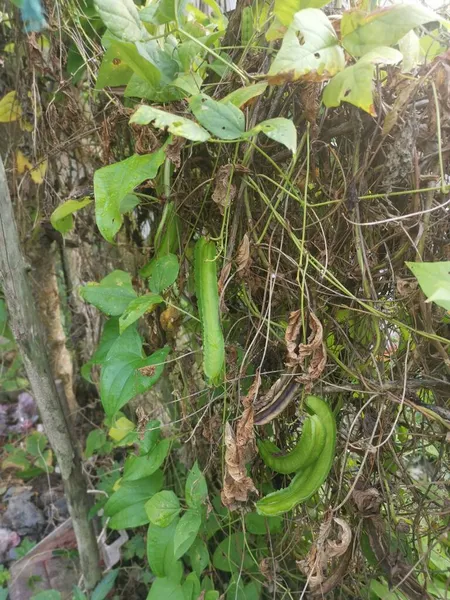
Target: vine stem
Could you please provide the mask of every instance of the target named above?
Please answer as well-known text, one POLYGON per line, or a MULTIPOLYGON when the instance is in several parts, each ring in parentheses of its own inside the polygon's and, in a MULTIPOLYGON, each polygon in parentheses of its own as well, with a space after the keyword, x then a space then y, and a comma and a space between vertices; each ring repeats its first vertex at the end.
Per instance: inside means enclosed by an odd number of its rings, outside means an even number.
POLYGON ((60 469, 78 547, 81 569, 86 588, 92 589, 101 577, 100 556, 92 521, 88 517, 90 504, 77 446, 64 412, 51 371, 41 324, 28 280, 26 265, 20 248, 18 235, 3 162, 0 156, 0 281, 8 308, 10 325, 19 348, 34 397, 40 413, 46 434, 54 451, 60 469))

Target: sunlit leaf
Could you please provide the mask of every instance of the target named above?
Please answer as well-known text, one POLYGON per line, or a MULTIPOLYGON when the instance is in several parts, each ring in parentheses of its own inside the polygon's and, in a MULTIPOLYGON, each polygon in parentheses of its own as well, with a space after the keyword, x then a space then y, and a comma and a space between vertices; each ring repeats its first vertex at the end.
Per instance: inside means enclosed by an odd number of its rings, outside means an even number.
POLYGON ((147 32, 140 20, 138 11, 133 0, 94 0, 94 4, 103 22, 110 31, 116 36, 121 39, 132 42, 141 40, 149 37, 147 32))
POLYGON ((22 174, 28 171, 33 182, 37 184, 42 184, 44 180, 45 175, 47 168, 47 160, 41 160, 35 167, 20 150, 16 150, 16 165, 18 174, 22 174))
POLYGON ((203 126, 220 139, 232 140, 241 138, 245 132, 245 118, 244 114, 238 107, 231 103, 219 102, 204 94, 200 94, 191 98, 189 103, 192 111, 196 118, 203 126))
POLYGON ((195 122, 183 117, 148 106, 142 106, 131 116, 130 123, 135 123, 141 125, 146 125, 151 123, 156 127, 160 129, 166 129, 173 134, 194 141, 206 141, 210 137, 209 133, 195 122))
POLYGON ((297 132, 294 123, 289 119, 278 117, 261 122, 249 131, 246 135, 252 135, 261 132, 265 134, 268 137, 282 144, 290 150, 294 154, 297 147, 297 132))
POLYGON ((92 199, 88 197, 81 200, 68 200, 58 207, 52 214, 50 218, 51 223, 54 228, 64 234, 71 230, 73 227, 73 213, 83 208, 91 203, 92 199))
POLYGON ((247 103, 252 99, 264 93, 267 87, 267 82, 262 82, 239 88, 235 90, 219 101, 222 103, 229 103, 233 104, 238 107, 240 107, 247 103))
POLYGON ((320 8, 330 2, 330 0, 275 0, 274 9, 274 13, 275 15, 283 25, 289 26, 293 20, 294 14, 303 9, 310 8, 320 8))
POLYGON ((391 46, 395 44, 412 29, 428 22, 441 20, 436 14, 418 3, 419 4, 400 4, 376 10, 369 13, 358 10, 349 11, 344 13, 341 23, 341 37, 344 48, 351 54, 358 57, 381 46, 391 46))
POLYGON ((373 80, 376 64, 396 64, 402 60, 402 56, 400 52, 392 48, 386 47, 380 47, 364 55, 356 64, 346 68, 335 76, 328 84, 325 89, 323 95, 323 101, 326 107, 332 107, 339 106, 342 101, 348 102, 364 110, 375 117, 376 113, 373 101, 373 80))
POLYGON ((153 153, 144 155, 134 155, 124 160, 97 170, 94 175, 94 188, 97 226, 105 239, 112 242, 115 235, 119 230, 124 220, 120 209, 123 198, 129 193, 133 191, 136 186, 146 180, 155 178, 160 167, 165 160, 164 150, 160 149, 153 153))
POLYGON ((0 101, 0 123, 7 123, 15 121, 21 118, 22 114, 21 106, 20 105, 15 91, 11 91, 4 96, 0 101))
POLYGON ((135 426, 132 421, 131 421, 125 417, 120 417, 110 429, 108 432, 108 434, 114 441, 119 442, 126 437, 129 433, 135 429, 135 426))
POLYGON ((294 81, 301 78, 310 81, 321 81, 331 77, 343 69, 345 65, 344 53, 338 42, 337 36, 327 16, 319 9, 309 8, 295 13, 293 22, 284 36, 281 47, 272 64, 268 73, 269 83, 278 84, 288 81, 294 81), (302 37, 302 44, 298 37, 299 32, 302 37))
POLYGON ((110 46, 103 56, 101 64, 98 72, 96 84, 96 89, 100 90, 106 87, 115 87, 125 85, 128 83, 133 73, 132 69, 127 64, 119 54, 115 46, 110 46))
POLYGON ((443 261, 441 262, 407 262, 406 264, 416 277, 423 292, 427 298, 427 302, 433 302, 450 312, 450 261, 443 261))

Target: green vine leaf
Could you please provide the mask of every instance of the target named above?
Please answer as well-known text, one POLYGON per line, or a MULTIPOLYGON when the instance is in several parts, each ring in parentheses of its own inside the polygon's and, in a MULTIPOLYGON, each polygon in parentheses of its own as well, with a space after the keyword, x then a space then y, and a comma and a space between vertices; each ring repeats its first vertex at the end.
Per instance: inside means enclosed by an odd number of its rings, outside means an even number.
POLYGON ((406 262, 406 264, 416 277, 423 292, 427 298, 427 302, 434 302, 439 306, 443 307, 445 310, 450 311, 450 261, 443 261, 441 262, 406 262))
POLYGON ((130 400, 137 395, 143 393, 154 385, 162 374, 164 367, 164 363, 170 350, 167 346, 144 358, 142 352, 142 339, 134 328, 128 328, 112 345, 102 369, 100 381, 100 397, 107 416, 112 417, 130 400))
POLYGON ((402 60, 402 54, 397 50, 387 47, 380 47, 366 54, 354 65, 346 68, 335 76, 328 84, 325 89, 323 95, 323 101, 326 107, 335 107, 340 105, 342 101, 348 102, 364 110, 373 116, 376 116, 376 112, 373 102, 373 81, 375 65, 380 64, 396 64, 402 60))
POLYGON ((268 137, 282 144, 290 150, 294 154, 297 147, 297 132, 294 123, 289 119, 278 117, 261 122, 245 135, 253 135, 260 132, 264 133, 268 137))
POLYGON ((116 47, 113 45, 108 48, 103 56, 102 61, 97 76, 95 90, 101 90, 107 87, 116 87, 126 85, 129 81, 133 73, 132 69, 124 62, 123 58, 119 57, 116 47))
POLYGON ((320 81, 330 78, 343 69, 345 65, 345 59, 343 50, 339 45, 337 36, 327 16, 320 10, 313 8, 307 8, 296 13, 292 24, 287 31, 283 39, 281 47, 270 68, 268 75, 269 83, 276 84, 293 81, 300 79, 311 81, 320 81), (299 40, 298 33, 302 36, 302 44, 299 40))
POLYGON ((51 223, 54 228, 61 233, 64 234, 70 231, 73 227, 74 223, 73 218, 73 214, 91 203, 92 199, 87 197, 80 200, 68 200, 54 210, 50 218, 51 223))
POLYGON ((245 133, 245 118, 244 114, 238 107, 231 103, 218 102, 204 94, 198 94, 190 99, 189 104, 194 115, 200 123, 214 135, 220 139, 229 140, 235 140, 243 137, 245 133))
POLYGON ((198 508, 204 504, 208 496, 207 484, 205 478, 198 465, 197 460, 189 472, 186 482, 185 489, 185 498, 189 507, 194 508, 198 508))
POLYGON ((125 461, 123 477, 123 481, 134 481, 151 475, 158 470, 166 458, 170 449, 171 443, 169 439, 163 439, 157 444, 155 446, 148 455, 140 456, 130 455, 125 461))
POLYGON ((179 515, 181 508, 178 498, 174 492, 170 490, 164 490, 156 494, 147 502, 145 507, 150 523, 151 523, 160 527, 166 527, 172 523, 179 515))
POLYGON ((165 302, 161 296, 154 294, 148 294, 138 297, 131 301, 122 314, 119 319, 120 335, 131 325, 135 322, 153 307, 158 304, 165 302))
POLYGON ((112 316, 118 316, 122 314, 131 301, 135 299, 137 295, 132 286, 131 277, 129 273, 119 270, 115 270, 100 281, 100 283, 90 282, 80 289, 80 296, 86 301, 93 305, 107 315, 112 316))
POLYGON ((178 276, 179 268, 178 258, 172 252, 159 257, 153 262, 149 271, 149 289, 156 294, 157 294, 165 290, 175 282, 178 276))
POLYGON ((130 119, 130 123, 145 125, 151 123, 156 127, 164 130, 167 128, 170 133, 187 139, 193 141, 206 141, 210 136, 208 132, 195 122, 180 116, 148 106, 140 106, 130 119))
POLYGON ((239 108, 254 98, 263 94, 266 89, 268 84, 266 82, 262 82, 239 88, 232 92, 220 100, 220 103, 227 104, 231 103, 239 108))
POLYGON ((341 34, 342 44, 347 51, 354 56, 359 57, 381 46, 391 46, 395 44, 412 29, 426 23, 433 21, 440 21, 440 17, 430 10, 418 4, 401 4, 369 12, 356 10, 345 12, 341 22, 341 34))
POLYGON ((202 520, 199 512, 195 509, 188 509, 181 518, 178 523, 175 531, 174 544, 174 554, 177 559, 182 557, 187 552, 194 542, 201 525, 202 520))
POLYGON ((146 30, 142 24, 139 17, 139 13, 133 1, 134 0, 94 0, 94 4, 103 22, 109 31, 121 39, 132 42, 148 38, 149 36, 146 30))
POLYGON ((178 517, 166 527, 162 527, 152 524, 149 525, 147 539, 147 559, 151 570, 157 577, 161 577, 171 576, 172 579, 178 567, 179 561, 176 561, 174 554, 174 535, 178 521, 178 517))
POLYGON ((170 577, 161 578, 157 577, 152 584, 146 600, 159 600, 163 599, 168 600, 185 600, 182 586, 176 581, 175 581, 170 577))
POLYGON ((134 155, 120 162, 101 168, 94 173, 94 189, 97 225, 101 233, 106 240, 112 243, 115 235, 121 227, 123 221, 123 217, 120 209, 122 201, 126 195, 133 191, 136 186, 148 179, 154 179, 165 159, 164 150, 160 149, 154 153, 143 155, 134 155))
POLYGON ((288 26, 291 24, 295 13, 306 8, 314 8, 318 9, 324 6, 330 2, 330 0, 275 0, 274 9, 274 14, 283 25, 288 26))

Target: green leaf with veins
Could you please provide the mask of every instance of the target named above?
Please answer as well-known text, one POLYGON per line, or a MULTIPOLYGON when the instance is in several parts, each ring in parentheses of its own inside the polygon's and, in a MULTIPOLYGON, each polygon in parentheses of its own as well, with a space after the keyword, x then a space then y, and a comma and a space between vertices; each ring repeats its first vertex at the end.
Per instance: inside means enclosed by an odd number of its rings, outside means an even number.
POLYGON ((210 137, 209 133, 195 122, 180 116, 148 106, 140 106, 136 112, 132 116, 129 122, 141 125, 146 125, 151 123, 156 127, 160 129, 167 129, 171 133, 178 136, 183 137, 192 141, 206 141, 210 137))
POLYGON ((282 144, 290 150, 294 154, 297 148, 297 131, 293 122, 289 119, 279 117, 263 121, 246 133, 246 136, 254 135, 260 132, 264 133, 268 137, 282 144))
POLYGON ((94 4, 103 22, 111 33, 121 39, 132 42, 147 39, 149 35, 139 18, 139 13, 133 1, 134 0, 94 0, 94 4))
POLYGON ((245 118, 244 114, 238 107, 231 103, 225 103, 216 101, 204 94, 198 94, 190 99, 189 103, 191 111, 200 123, 203 126, 220 139, 231 140, 242 138, 245 133, 245 118))
POLYGON ((443 261, 441 262, 406 262, 406 264, 416 277, 423 292, 427 298, 427 302, 433 302, 450 312, 450 261, 443 261))
POLYGON ((341 22, 341 36, 342 44, 347 51, 354 56, 362 56, 380 46, 393 46, 412 29, 429 22, 442 20, 437 14, 419 4, 399 4, 367 13, 360 10, 349 11, 344 13, 341 22))
POLYGON ((123 219, 120 209, 122 201, 126 195, 133 191, 136 186, 148 179, 154 179, 165 158, 164 150, 160 149, 153 153, 144 155, 134 155, 124 160, 97 170, 94 175, 94 188, 97 225, 102 235, 107 241, 112 242, 115 235, 121 227, 123 219))
POLYGON ((195 509, 188 509, 182 516, 177 525, 174 538, 174 554, 177 559, 182 557, 187 552, 194 542, 200 528, 202 520, 199 511, 195 509))
POLYGON ((264 93, 266 89, 268 84, 266 82, 262 82, 239 88, 235 90, 222 99, 221 98, 220 102, 225 104, 230 103, 238 107, 238 108, 250 101, 252 99, 264 93))
POLYGON ((115 270, 100 281, 101 283, 91 282, 82 287, 79 292, 81 297, 87 302, 93 305, 107 315, 114 316, 121 315, 127 307, 131 301, 135 299, 137 295, 132 286, 131 277, 129 273, 119 270, 115 270))
POLYGON ((95 88, 97 90, 101 90, 107 87, 116 87, 126 85, 129 81, 133 74, 132 69, 124 62, 123 58, 119 58, 117 50, 114 46, 108 48, 103 56, 102 61, 97 76, 95 88))
POLYGON ((275 0, 274 9, 274 14, 284 26, 289 26, 293 20, 294 14, 301 10, 308 8, 321 8, 330 2, 330 0, 275 0))
POLYGON ((142 348, 142 340, 135 328, 128 328, 112 345, 102 368, 100 382, 100 395, 103 406, 107 415, 112 417, 130 400, 137 395, 143 393, 154 385, 162 374, 164 367, 165 360, 171 348, 166 347, 158 350, 148 357, 143 357, 142 348))
POLYGON ((139 297, 131 301, 120 317, 119 322, 120 334, 122 334, 126 329, 140 318, 154 306, 163 302, 165 302, 161 296, 154 294, 147 294, 139 297))
POLYGON ((326 107, 335 107, 340 105, 342 101, 348 102, 364 110, 373 116, 377 115, 375 109, 373 102, 373 81, 376 64, 396 64, 402 60, 402 54, 397 50, 387 47, 380 47, 366 54, 355 64, 345 69, 339 73, 329 82, 324 91, 323 96, 323 101, 326 107))
POLYGON ((147 502, 145 507, 150 523, 151 523, 160 527, 166 527, 172 523, 179 515, 181 508, 178 498, 174 492, 170 490, 164 490, 156 494, 147 502))
POLYGON ((73 227, 74 222, 72 214, 88 205, 93 201, 88 197, 81 200, 68 200, 61 205, 57 207, 50 217, 51 225, 58 231, 64 234, 70 231, 73 227))
POLYGON ((310 8, 299 11, 294 15, 294 19, 283 39, 281 47, 272 64, 268 73, 269 83, 278 84, 299 79, 314 81, 320 81, 331 77, 340 71, 345 67, 345 59, 343 50, 340 46, 337 36, 329 19, 322 11, 314 8, 310 8), (302 44, 298 38, 298 32, 302 37, 302 44))

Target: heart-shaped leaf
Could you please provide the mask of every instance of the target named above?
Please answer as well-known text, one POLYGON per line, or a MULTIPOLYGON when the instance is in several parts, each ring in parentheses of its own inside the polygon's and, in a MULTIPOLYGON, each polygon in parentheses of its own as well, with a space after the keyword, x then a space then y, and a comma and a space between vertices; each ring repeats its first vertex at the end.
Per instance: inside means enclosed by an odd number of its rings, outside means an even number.
POLYGON ((409 262, 406 263, 408 267, 416 277, 423 292, 427 298, 427 302, 433 302, 450 312, 450 261, 443 261, 441 262, 415 262, 417 263, 409 262))
POLYGON ((244 114, 238 107, 231 103, 218 102, 204 94, 198 94, 190 99, 190 107, 197 120, 209 131, 220 139, 231 140, 242 138, 245 133, 245 118, 244 114))
POLYGON ((132 286, 131 277, 129 273, 119 270, 115 270, 99 282, 101 283, 91 282, 82 287, 79 292, 81 297, 86 301, 95 306, 104 313, 111 316, 120 316, 132 300, 136 299, 136 293, 132 286))
POLYGON ((160 129, 167 129, 171 133, 178 136, 183 137, 192 141, 206 141, 210 137, 209 133, 195 122, 180 116, 148 106, 140 106, 136 112, 131 116, 130 123, 145 125, 151 123, 156 127, 160 129))

